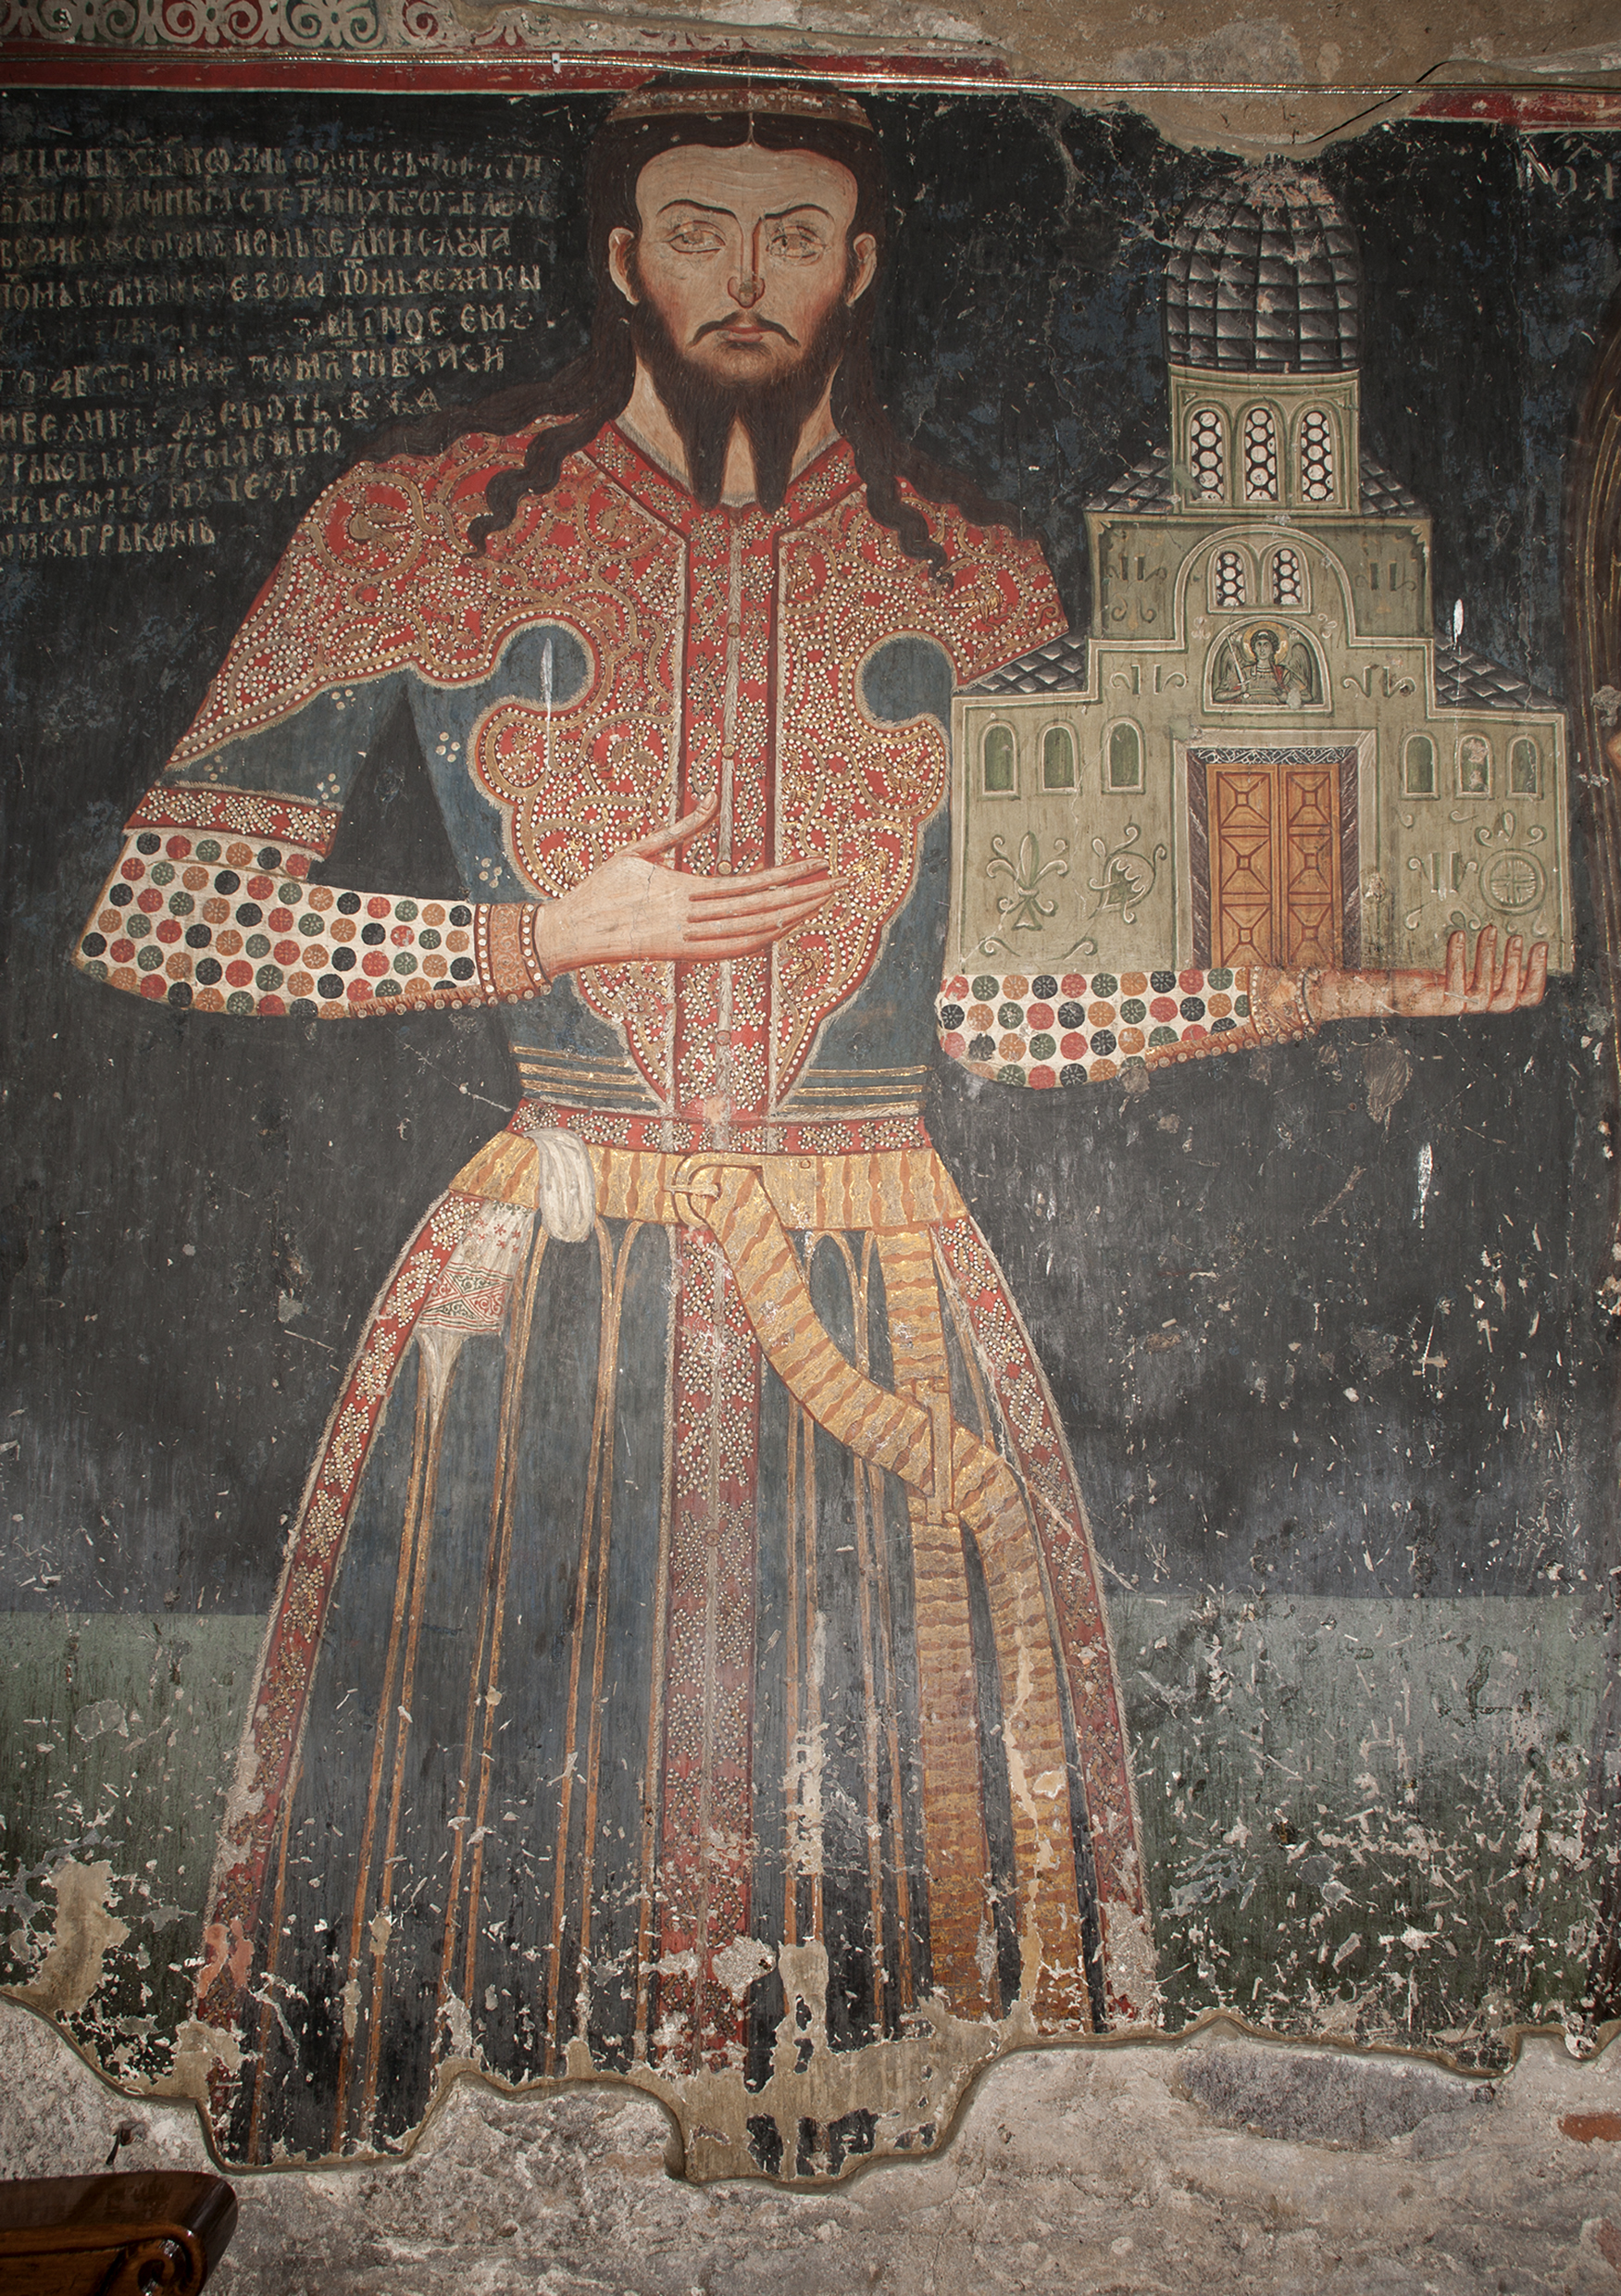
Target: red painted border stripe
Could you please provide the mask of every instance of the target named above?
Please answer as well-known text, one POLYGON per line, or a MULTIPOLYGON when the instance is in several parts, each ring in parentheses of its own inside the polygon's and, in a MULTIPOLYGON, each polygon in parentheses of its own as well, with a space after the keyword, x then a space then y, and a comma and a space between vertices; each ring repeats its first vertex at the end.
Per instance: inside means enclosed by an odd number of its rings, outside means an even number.
POLYGON ((1456 89, 1428 94, 1415 106, 1413 117, 1504 125, 1531 130, 1621 127, 1621 88, 1554 88, 1543 90, 1456 89))

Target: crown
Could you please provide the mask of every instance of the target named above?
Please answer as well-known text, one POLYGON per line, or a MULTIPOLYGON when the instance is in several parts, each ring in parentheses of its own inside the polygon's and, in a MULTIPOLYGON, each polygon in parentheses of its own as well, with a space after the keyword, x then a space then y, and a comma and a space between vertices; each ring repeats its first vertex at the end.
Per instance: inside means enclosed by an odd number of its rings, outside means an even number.
POLYGON ((638 90, 621 100, 609 115, 608 126, 681 114, 716 117, 729 114, 823 119, 873 134, 872 120, 860 104, 841 91, 822 83, 753 80, 741 72, 723 79, 708 78, 687 88, 638 90))

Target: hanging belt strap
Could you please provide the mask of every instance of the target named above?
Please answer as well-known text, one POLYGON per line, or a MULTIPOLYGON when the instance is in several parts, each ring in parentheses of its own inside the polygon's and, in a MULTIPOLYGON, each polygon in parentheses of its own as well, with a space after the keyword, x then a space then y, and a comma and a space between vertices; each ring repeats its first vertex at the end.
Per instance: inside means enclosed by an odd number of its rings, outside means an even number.
MULTIPOLYGON (((960 1529, 972 1533, 985 1574, 1002 1694, 1003 1740, 1008 1769, 1022 1967, 1020 1992, 1044 2028, 1091 2026, 1060 1695, 1037 1545, 1018 1479, 996 1451, 951 1418, 938 1291, 918 1267, 890 1304, 898 1379, 914 1370, 914 1398, 881 1388, 850 1363, 819 1322, 799 1259, 754 1163, 699 1154, 684 1158, 669 1187, 680 1212, 716 1236, 762 1350, 786 1389, 829 1434, 857 1456, 897 1476, 914 1496, 913 1525, 924 1531, 919 1594, 940 1617, 946 1679, 922 1678, 927 1817, 931 1892, 948 1902, 970 1893, 931 1937, 937 1984, 961 2014, 985 2015, 986 1860, 976 1874, 963 1875, 962 1801, 970 1785, 962 1747, 948 1741, 975 1730, 971 1687, 959 1679, 970 1659, 960 1529), (937 1715, 936 1791, 929 1793, 931 1714, 937 1715)), ((880 1244, 887 1284, 905 1256, 880 1244)), ((920 1616, 920 1666, 928 1660, 928 1620, 920 1616)))
POLYGON ((917 1404, 879 1387, 848 1361, 821 1325, 789 1237, 753 1165, 696 1156, 684 1159, 670 1192, 681 1212, 714 1233, 730 1269, 762 1350, 791 1393, 829 1434, 858 1455, 898 1475, 910 1487, 932 1493, 937 1472, 930 1415, 917 1404))

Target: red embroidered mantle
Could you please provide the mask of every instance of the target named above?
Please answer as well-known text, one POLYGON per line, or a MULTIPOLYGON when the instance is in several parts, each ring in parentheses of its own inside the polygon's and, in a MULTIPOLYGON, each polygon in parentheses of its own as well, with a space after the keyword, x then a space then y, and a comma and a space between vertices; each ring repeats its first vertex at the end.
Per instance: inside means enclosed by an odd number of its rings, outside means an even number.
POLYGON ((838 441, 800 476, 777 514, 753 505, 705 512, 612 426, 565 464, 558 484, 474 557, 465 541, 491 476, 520 461, 530 436, 463 438, 442 459, 361 466, 330 489, 305 520, 239 635, 173 765, 180 769, 225 742, 290 717, 318 693, 406 668, 440 685, 491 678, 510 638, 542 621, 574 632, 591 666, 583 689, 563 706, 513 694, 492 701, 469 741, 469 770, 502 810, 508 857, 539 899, 563 893, 615 851, 721 791, 720 823, 686 858, 698 873, 737 873, 814 854, 830 858, 839 887, 825 909, 770 952, 719 967, 602 967, 579 980, 592 1006, 617 1026, 663 1108, 715 1123, 764 1115, 780 1105, 824 1022, 860 985, 914 885, 923 827, 947 796, 947 739, 930 718, 890 726, 864 706, 862 667, 891 638, 916 635, 942 645, 962 682, 1052 638, 1065 623, 1040 550, 1000 529, 974 530, 954 508, 925 505, 954 575, 944 591, 871 514, 848 446, 838 441))

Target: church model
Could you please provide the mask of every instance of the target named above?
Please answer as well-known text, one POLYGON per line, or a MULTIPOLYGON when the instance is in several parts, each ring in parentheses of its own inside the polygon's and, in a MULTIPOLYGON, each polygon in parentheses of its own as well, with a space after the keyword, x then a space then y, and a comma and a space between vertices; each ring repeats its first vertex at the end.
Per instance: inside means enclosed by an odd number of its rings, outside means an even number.
POLYGON ((953 703, 957 787, 951 970, 1127 966, 1173 951, 1178 967, 1440 966, 1456 928, 1547 940, 1553 969, 1571 965, 1565 724, 1554 702, 1478 654, 1434 636, 1430 517, 1405 487, 1362 453, 1359 433, 1359 257, 1352 224, 1321 182, 1283 162, 1242 172, 1191 208, 1178 227, 1164 281, 1171 444, 1107 487, 1085 511, 1094 603, 1090 637, 1068 635, 964 688, 953 703))

